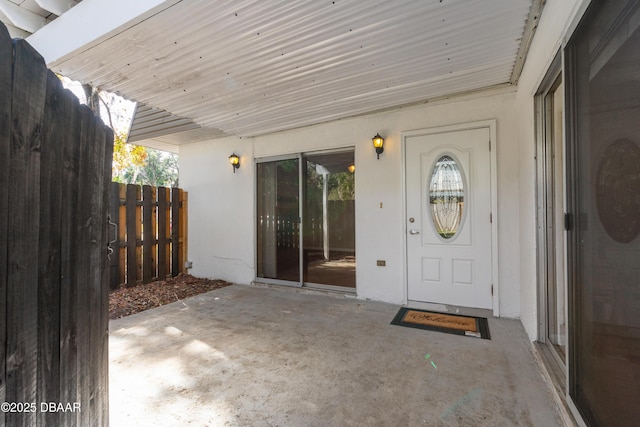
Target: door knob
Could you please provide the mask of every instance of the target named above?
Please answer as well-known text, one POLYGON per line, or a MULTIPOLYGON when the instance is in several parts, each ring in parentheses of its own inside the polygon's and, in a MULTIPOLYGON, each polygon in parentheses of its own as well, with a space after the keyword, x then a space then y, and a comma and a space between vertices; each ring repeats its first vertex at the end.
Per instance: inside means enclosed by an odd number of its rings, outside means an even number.
POLYGON ((415 229, 410 229, 409 232, 412 236, 413 235, 419 234, 419 231, 415 229))

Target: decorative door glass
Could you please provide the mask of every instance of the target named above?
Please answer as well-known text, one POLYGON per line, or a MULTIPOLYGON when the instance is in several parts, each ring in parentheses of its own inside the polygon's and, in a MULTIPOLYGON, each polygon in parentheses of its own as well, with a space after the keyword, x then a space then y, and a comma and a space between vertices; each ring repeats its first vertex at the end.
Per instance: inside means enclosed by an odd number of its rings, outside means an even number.
POLYGON ((428 197, 429 201, 428 209, 430 210, 434 226, 437 233, 444 239, 450 239, 457 233, 462 224, 464 205, 464 193, 465 189, 463 176, 457 162, 450 155, 443 155, 436 162, 434 166, 429 185, 428 197))

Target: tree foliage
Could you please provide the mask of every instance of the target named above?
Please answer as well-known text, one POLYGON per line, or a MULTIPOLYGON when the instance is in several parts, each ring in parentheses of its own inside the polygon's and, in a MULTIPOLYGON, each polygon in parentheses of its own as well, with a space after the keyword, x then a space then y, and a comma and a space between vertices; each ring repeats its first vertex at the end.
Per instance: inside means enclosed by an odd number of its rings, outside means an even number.
MULTIPOLYGON (((145 166, 148 155, 146 147, 129 144, 125 141, 125 136, 121 133, 115 133, 114 147, 112 169, 112 177, 114 181, 123 182, 127 182, 124 175, 131 169, 137 170, 145 166)), ((135 182, 135 176, 133 180, 135 182)))
MULTIPOLYGON (((132 184, 172 187, 178 187, 178 158, 175 154, 124 143, 125 147, 122 151, 124 155, 123 167, 113 174, 113 180, 117 182, 132 184)), ((115 153, 114 155, 114 165, 115 163, 115 153)))
POLYGON ((355 178, 354 174, 347 172, 343 172, 329 175, 328 191, 329 189, 328 200, 355 200, 355 178))
POLYGON ((135 183, 146 184, 154 186, 178 187, 178 158, 176 154, 164 152, 147 148, 147 156, 144 164, 140 169, 135 183))
POLYGON ((130 184, 137 184, 172 187, 178 185, 178 160, 177 155, 127 143, 127 133, 132 119, 133 109, 132 103, 117 95, 86 84, 82 85, 58 74, 65 86, 72 90, 81 101, 85 104, 114 131, 114 145, 112 169, 112 177, 113 181, 130 184))

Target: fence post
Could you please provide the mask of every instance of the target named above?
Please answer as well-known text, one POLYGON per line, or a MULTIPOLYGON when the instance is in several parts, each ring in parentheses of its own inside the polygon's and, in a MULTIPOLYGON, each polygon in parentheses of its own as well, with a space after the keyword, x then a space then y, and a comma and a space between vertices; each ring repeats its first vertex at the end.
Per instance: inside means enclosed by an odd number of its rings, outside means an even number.
POLYGON ((180 224, 179 231, 179 270, 183 272, 183 273, 187 273, 188 271, 185 267, 185 263, 187 260, 187 228, 188 224, 187 220, 188 208, 188 193, 180 189, 180 213, 179 220, 180 224))
POLYGON ((151 268, 151 277, 157 280, 158 276, 158 265, 159 261, 158 252, 158 238, 157 215, 158 210, 157 207, 157 187, 151 187, 152 212, 151 213, 151 235, 152 239, 151 250, 152 259, 151 268))
POLYGON ((179 244, 180 214, 180 188, 172 188, 171 191, 171 264, 171 276, 174 277, 178 275, 180 271, 179 260, 179 244))
POLYGON ((158 196, 158 276, 159 280, 165 280, 167 276, 167 266, 169 266, 169 251, 167 251, 167 234, 169 231, 169 221, 170 219, 168 214, 169 204, 168 199, 169 195, 166 187, 159 187, 157 192, 158 196))
POLYGON ((119 245, 118 249, 119 265, 119 269, 118 278, 119 276, 118 286, 124 285, 126 282, 127 260, 127 248, 126 244, 127 240, 127 211, 126 204, 127 188, 125 184, 118 184, 118 192, 119 194, 118 199, 119 210, 118 235, 119 245))

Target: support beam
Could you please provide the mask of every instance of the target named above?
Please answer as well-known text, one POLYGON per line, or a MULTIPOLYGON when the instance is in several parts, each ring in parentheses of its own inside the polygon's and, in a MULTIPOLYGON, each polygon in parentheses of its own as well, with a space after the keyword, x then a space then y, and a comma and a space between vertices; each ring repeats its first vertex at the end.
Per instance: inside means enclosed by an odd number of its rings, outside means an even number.
POLYGON ((531 8, 526 21, 522 39, 516 59, 510 80, 511 85, 516 85, 519 79, 525 63, 527 55, 538 25, 539 20, 546 2, 545 0, 533 0, 531 8))
POLYGON ((34 33, 46 25, 46 18, 19 6, 8 0, 0 0, 0 10, 15 27, 30 33, 34 33))
POLYGON ((31 33, 24 31, 24 30, 17 27, 8 22, 8 19, 6 23, 5 21, 5 25, 9 33, 11 38, 27 38, 31 33))
POLYGON ((68 11, 71 7, 75 5, 75 2, 68 0, 35 0, 36 2, 41 8, 59 16, 68 11))
MULTIPOLYGON (((62 63, 67 58, 78 52, 88 50, 115 34, 121 32, 166 9, 182 0, 92 0, 81 2, 31 36, 27 40, 44 58, 49 68, 56 70, 56 66, 62 63)), ((9 0, 0 0, 5 3, 9 0)))

